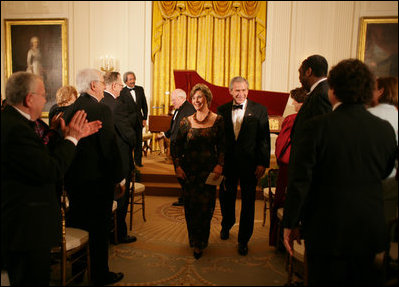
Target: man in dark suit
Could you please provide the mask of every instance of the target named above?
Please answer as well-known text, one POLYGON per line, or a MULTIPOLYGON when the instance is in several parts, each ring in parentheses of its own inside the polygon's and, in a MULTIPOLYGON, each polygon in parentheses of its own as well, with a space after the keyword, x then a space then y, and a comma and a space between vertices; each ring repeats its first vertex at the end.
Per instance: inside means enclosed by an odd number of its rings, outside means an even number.
POLYGON ((136 141, 134 144, 134 161, 136 165, 142 167, 142 129, 146 126, 146 122, 148 113, 147 101, 145 96, 143 87, 136 85, 136 77, 134 73, 130 71, 123 74, 123 79, 126 85, 122 90, 119 100, 127 106, 129 111, 129 120, 136 133, 136 141))
POLYGON ((78 111, 72 118, 68 127, 61 119, 61 129, 65 138, 56 142, 54 149, 50 151, 35 131, 35 122, 40 116, 46 102, 46 95, 43 81, 39 76, 25 72, 16 72, 8 79, 6 87, 6 97, 8 104, 1 113, 1 247, 2 269, 7 269, 11 285, 23 286, 28 285, 48 286, 50 278, 50 249, 59 244, 61 237, 61 213, 56 191, 56 183, 62 179, 67 169, 71 164, 76 152, 75 146, 81 138, 98 131, 101 126, 101 122, 85 123, 86 115, 85 111, 78 111))
POLYGON ((328 98, 328 87, 327 80, 328 65, 327 61, 323 56, 317 55, 312 55, 303 61, 299 69, 299 79, 302 85, 308 92, 308 96, 297 115, 291 133, 291 139, 294 139, 296 132, 300 130, 304 122, 318 115, 327 113, 331 111, 331 105, 328 98))
POLYGON ((231 80, 229 87, 229 91, 234 100, 218 108, 218 114, 222 115, 224 120, 226 149, 225 154, 225 163, 223 172, 225 177, 224 182, 220 187, 219 197, 223 219, 221 224, 222 228, 220 235, 222 240, 229 239, 229 231, 235 223, 235 203, 236 199, 238 182, 240 182, 242 204, 241 209, 238 239, 238 250, 239 254, 245 256, 248 252, 248 242, 252 236, 254 224, 255 202, 257 181, 264 173, 270 162, 270 137, 268 116, 266 107, 247 99, 248 93, 248 84, 247 80, 241 77, 236 77, 231 80))
POLYGON ((131 180, 131 174, 134 169, 134 165, 132 153, 132 144, 135 140, 135 132, 128 121, 128 114, 127 107, 117 100, 123 87, 121 77, 119 72, 108 72, 104 77, 105 86, 104 97, 100 102, 111 108, 117 139, 117 143, 122 156, 123 170, 124 177, 126 182, 124 192, 121 194, 115 194, 118 203, 116 212, 117 216, 117 235, 118 243, 129 243, 134 242, 138 239, 134 236, 127 235, 126 217, 129 201, 129 191, 131 180))
POLYGON ((108 261, 109 235, 115 185, 123 180, 122 161, 117 143, 114 125, 110 108, 104 104, 99 102, 104 96, 104 80, 100 71, 93 69, 86 69, 78 72, 76 81, 80 95, 76 101, 65 111, 64 118, 68 121, 75 110, 82 109, 86 111, 88 120, 102 120, 102 128, 100 132, 84 139, 78 143, 76 155, 65 177, 65 185, 70 201, 70 225, 76 227, 88 230, 89 234, 90 256, 93 285, 105 285, 119 282, 123 277, 123 273, 109 272, 108 261))
MULTIPOLYGON (((173 147, 172 143, 176 140, 177 135, 180 125, 180 121, 185 117, 187 117, 195 113, 196 111, 192 104, 187 100, 187 96, 184 90, 180 89, 175 89, 171 94, 171 102, 175 110, 171 121, 170 128, 165 134, 166 137, 170 139, 170 147, 173 147)), ((183 179, 177 178, 181 186, 181 192, 179 196, 178 201, 173 203, 174 206, 184 206, 183 188, 184 184, 183 179)))
POLYGON ((299 225, 301 226, 306 248, 309 285, 371 285, 375 286, 382 285, 373 266, 375 255, 384 250, 387 243, 386 230, 383 208, 382 187, 382 180, 389 175, 394 165, 397 148, 395 134, 389 123, 370 114, 363 105, 371 99, 374 86, 374 77, 365 64, 358 60, 350 59, 339 62, 328 75, 329 98, 333 107, 333 112, 316 117, 308 121, 296 136, 297 148, 291 151, 287 192, 283 218, 284 234, 284 243, 288 251, 292 254, 293 241, 300 239, 299 225))

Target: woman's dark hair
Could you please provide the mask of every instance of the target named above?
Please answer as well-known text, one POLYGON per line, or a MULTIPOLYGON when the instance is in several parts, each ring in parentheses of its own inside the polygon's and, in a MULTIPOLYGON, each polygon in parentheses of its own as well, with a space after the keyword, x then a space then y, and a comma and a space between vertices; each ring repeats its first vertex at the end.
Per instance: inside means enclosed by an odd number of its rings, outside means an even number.
POLYGON ((393 105, 397 107, 398 107, 398 78, 396 77, 381 77, 376 79, 378 89, 384 89, 384 90, 381 96, 379 97, 378 102, 380 103, 384 103, 393 105))
POLYGON ((303 87, 299 87, 290 91, 290 95, 292 99, 299 103, 303 103, 307 97, 307 91, 303 87))
POLYGON ((190 93, 190 99, 192 99, 194 95, 197 91, 201 91, 206 99, 208 106, 210 106, 213 98, 212 93, 207 85, 201 83, 197 83, 192 89, 190 93))

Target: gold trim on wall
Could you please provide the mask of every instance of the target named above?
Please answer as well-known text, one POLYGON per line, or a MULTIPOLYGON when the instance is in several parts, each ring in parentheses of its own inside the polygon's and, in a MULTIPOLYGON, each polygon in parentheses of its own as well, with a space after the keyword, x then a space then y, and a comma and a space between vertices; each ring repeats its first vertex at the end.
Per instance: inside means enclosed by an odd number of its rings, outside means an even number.
MULTIPOLYGON (((366 48, 367 43, 372 39, 367 39, 368 30, 372 24, 393 24, 398 23, 398 17, 362 17, 360 20, 359 30, 358 49, 357 57, 362 61, 368 65, 373 71, 373 65, 369 61, 369 57, 365 58, 367 53, 366 48)), ((392 41, 396 40, 396 46, 397 44, 397 27, 396 32, 392 37, 388 37, 386 38, 392 41)), ((387 75, 380 75, 376 74, 376 76, 389 76, 387 75)), ((397 45, 396 47, 396 55, 397 53, 397 45)), ((388 43, 385 40, 384 43, 388 43)))
MULTIPOLYGON (((56 19, 5 19, 5 82, 10 77, 12 73, 19 71, 26 71, 26 67, 19 66, 19 68, 16 68, 16 63, 13 63, 13 53, 21 52, 21 59, 23 55, 26 63, 27 54, 22 54, 22 48, 18 45, 13 46, 13 43, 23 42, 24 49, 29 50, 29 45, 25 46, 32 36, 32 35, 39 37, 41 50, 45 50, 43 48, 46 44, 42 39, 47 39, 47 44, 52 43, 56 43, 61 45, 60 57, 61 59, 61 71, 47 71, 50 75, 47 77, 55 77, 51 74, 56 72, 56 75, 61 75, 61 82, 54 86, 54 81, 47 81, 44 78, 48 100, 47 107, 42 113, 42 117, 48 117, 49 106, 55 103, 55 93, 60 87, 68 84, 68 48, 67 19, 63 18, 58 18, 56 19), (59 35, 46 30, 46 26, 60 26, 61 30, 61 34, 59 35), (12 34, 12 28, 16 26, 27 26, 26 31, 12 34), (32 26, 37 29, 28 29, 32 26), (35 30, 36 30, 37 35, 35 35, 35 30), (52 93, 49 96, 48 92, 52 93), (61 37, 61 39, 56 38, 61 37)), ((54 58, 46 61, 57 64, 58 58, 54 58)), ((52 47, 46 46, 47 51, 52 47)), ((53 57, 57 54, 51 54, 53 57)))

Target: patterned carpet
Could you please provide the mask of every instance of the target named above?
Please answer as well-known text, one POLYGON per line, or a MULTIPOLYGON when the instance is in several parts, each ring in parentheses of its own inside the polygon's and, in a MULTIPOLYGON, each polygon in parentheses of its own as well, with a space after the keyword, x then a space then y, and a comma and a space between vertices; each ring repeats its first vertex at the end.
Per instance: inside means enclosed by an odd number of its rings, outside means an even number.
MULTIPOLYGON (((199 286, 268 286, 285 285, 287 278, 285 267, 285 256, 268 246, 268 223, 264 228, 262 224, 263 201, 257 200, 256 205, 255 226, 253 235, 248 245, 250 253, 246 256, 240 256, 237 252, 237 242, 238 224, 233 227, 228 240, 222 241, 219 236, 221 217, 219 202, 217 202, 215 211, 211 226, 209 245, 199 260, 195 260, 189 247, 183 207, 176 207, 171 205, 177 198, 170 197, 146 196, 146 223, 139 212, 134 215, 132 234, 138 238, 137 242, 126 244, 112 245, 110 251, 110 269, 115 272, 123 272, 125 275, 123 280, 114 285, 121 286, 174 286, 178 285, 199 286)), ((239 214, 241 201, 237 200, 237 214, 239 214)))

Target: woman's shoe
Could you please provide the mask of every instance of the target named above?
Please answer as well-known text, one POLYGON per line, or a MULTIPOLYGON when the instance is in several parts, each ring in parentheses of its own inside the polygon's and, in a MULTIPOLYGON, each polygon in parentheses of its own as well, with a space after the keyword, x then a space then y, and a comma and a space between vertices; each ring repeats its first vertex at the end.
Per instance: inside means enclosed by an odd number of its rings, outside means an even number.
POLYGON ((203 253, 201 249, 199 252, 194 251, 193 256, 194 254, 194 258, 198 260, 202 255, 203 253))

